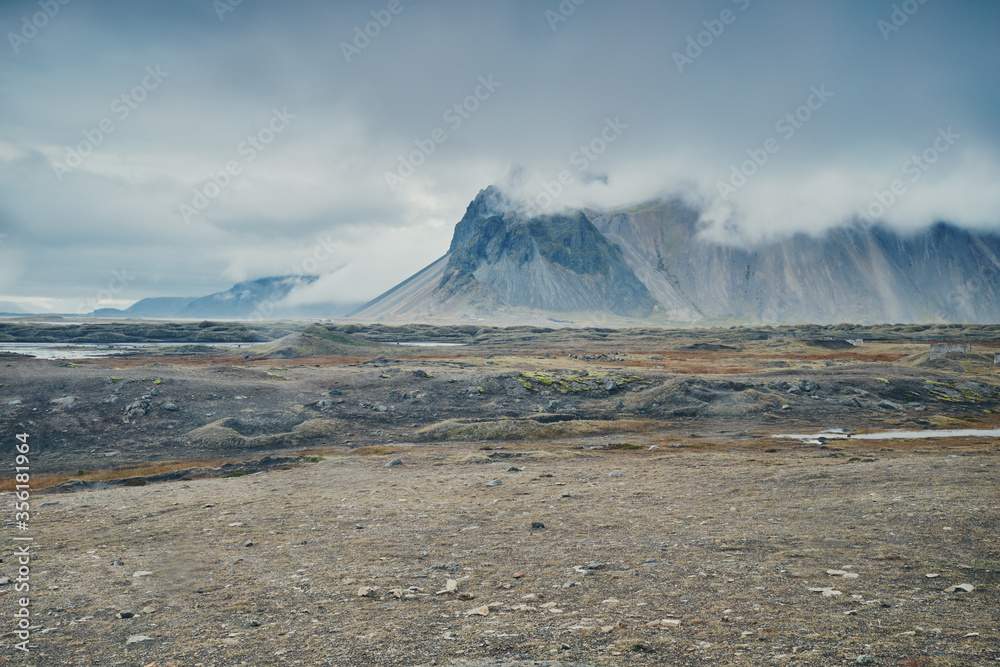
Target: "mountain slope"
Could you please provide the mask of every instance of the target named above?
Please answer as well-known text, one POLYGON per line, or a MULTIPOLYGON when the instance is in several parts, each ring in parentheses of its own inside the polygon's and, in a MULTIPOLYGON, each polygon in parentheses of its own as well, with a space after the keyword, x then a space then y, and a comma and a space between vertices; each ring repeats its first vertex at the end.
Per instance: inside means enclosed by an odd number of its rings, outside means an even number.
POLYGON ((678 200, 656 201, 637 207, 605 212, 573 211, 558 215, 527 218, 494 186, 481 191, 457 226, 448 254, 355 312, 358 318, 396 320, 448 320, 485 317, 505 323, 536 323, 556 314, 577 321, 647 319, 658 322, 731 321, 777 323, 924 323, 947 322, 987 323, 1000 321, 1000 235, 972 231, 941 223, 917 233, 902 234, 883 226, 835 228, 817 236, 801 234, 750 246, 728 245, 712 241, 700 233, 698 212, 678 200))
POLYGON ((463 315, 471 317, 491 317, 523 309, 558 313, 591 311, 606 312, 625 317, 645 317, 657 305, 645 285, 634 275, 621 251, 598 231, 583 212, 527 219, 506 207, 506 202, 493 186, 479 193, 458 225, 447 255, 365 306, 354 315, 361 317, 463 315))
MULTIPOLYGON (((654 273, 666 279, 679 297, 708 318, 734 318, 768 322, 864 323, 889 322, 958 322, 983 323, 1000 321, 1000 301, 996 292, 1000 281, 1000 236, 967 231, 942 223, 917 233, 904 235, 882 226, 835 228, 818 237, 802 234, 748 248, 713 243, 697 236, 696 213, 674 202, 637 210, 595 216, 595 226, 623 250, 637 274, 654 273)), ((668 298, 657 292, 662 304, 668 298)))

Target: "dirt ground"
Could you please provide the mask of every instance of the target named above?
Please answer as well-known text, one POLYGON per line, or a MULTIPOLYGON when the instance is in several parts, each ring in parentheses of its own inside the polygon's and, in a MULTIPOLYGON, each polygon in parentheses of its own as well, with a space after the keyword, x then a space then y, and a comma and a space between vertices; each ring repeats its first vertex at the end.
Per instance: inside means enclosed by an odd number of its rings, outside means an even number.
POLYGON ((366 354, 294 357, 138 357, 75 362, 0 359, 0 457, 11 471, 18 433, 30 433, 30 522, 19 531, 13 474, 0 480, 4 534, 0 556, 0 665, 281 665, 818 665, 978 666, 1000 662, 997 437, 880 440, 814 438, 811 443, 775 435, 839 428, 854 434, 890 429, 986 429, 1000 426, 1000 372, 993 362, 995 341, 977 341, 968 353, 931 358, 927 342, 887 341, 846 348, 843 341, 718 337, 557 333, 502 332, 509 340, 459 348, 365 347, 366 354), (20 545, 30 536, 31 651, 15 649, 20 545))
MULTIPOLYGON (((37 496, 31 526, 35 552, 31 577, 35 629, 31 653, 8 663, 32 665, 391 665, 502 664, 501 660, 562 660, 591 665, 670 665, 853 664, 866 655, 877 665, 982 665, 1000 660, 1000 633, 997 628, 1000 514, 997 442, 961 441, 862 450, 774 441, 774 447, 675 447, 651 437, 636 449, 612 448, 614 437, 536 447, 402 446, 339 456, 299 467, 246 476, 37 496), (972 592, 947 590, 956 584, 972 584, 972 592)), ((0 599, 0 616, 11 623, 15 596, 6 585, 0 599)), ((3 574, 14 576, 12 550, 5 545, 3 574)), ((12 657, 14 638, 7 634, 0 650, 12 657)), ((2 511, 11 515, 13 498, 5 497, 2 511)))

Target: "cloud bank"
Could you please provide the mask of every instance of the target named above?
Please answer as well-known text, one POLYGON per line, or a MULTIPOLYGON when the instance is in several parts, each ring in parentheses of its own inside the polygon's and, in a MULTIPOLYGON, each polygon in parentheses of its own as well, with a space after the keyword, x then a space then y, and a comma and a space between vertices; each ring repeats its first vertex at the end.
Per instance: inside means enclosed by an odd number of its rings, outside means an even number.
POLYGON ((187 1, 175 2, 5 2, 0 10, 0 71, 7 91, 0 104, 0 301, 73 313, 83 301, 121 307, 146 296, 199 295, 228 288, 236 280, 291 273, 313 266, 322 279, 296 298, 358 303, 375 296, 443 254, 453 227, 476 192, 519 168, 518 195, 546 210, 572 206, 616 206, 676 192, 701 205, 710 233, 750 240, 799 231, 813 232, 869 216, 907 230, 943 220, 970 227, 1000 227, 1000 123, 995 112, 1000 88, 1000 6, 990 2, 871 2, 807 3, 719 0, 707 3, 571 0, 454 3, 429 0, 379 0, 364 3, 187 1))

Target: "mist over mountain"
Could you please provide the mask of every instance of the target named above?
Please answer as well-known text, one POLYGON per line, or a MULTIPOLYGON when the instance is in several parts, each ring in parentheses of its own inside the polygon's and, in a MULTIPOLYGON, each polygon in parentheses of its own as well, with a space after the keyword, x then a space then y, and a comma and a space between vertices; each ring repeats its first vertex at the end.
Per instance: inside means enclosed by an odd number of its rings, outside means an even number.
POLYGON ((479 193, 457 225, 446 255, 355 312, 354 317, 377 320, 444 321, 478 319, 505 323, 582 322, 720 323, 725 322, 796 323, 928 323, 951 322, 984 323, 1000 321, 1000 235, 939 223, 919 231, 902 233, 882 224, 835 227, 815 236, 802 233, 748 245, 725 244, 706 234, 700 211, 678 199, 655 200, 639 206, 607 211, 577 210, 533 217, 493 185, 479 193))
POLYGON ((325 303, 292 305, 288 303, 288 298, 294 291, 313 284, 319 279, 315 275, 291 275, 256 279, 238 283, 228 290, 201 297, 157 297, 142 299, 126 309, 103 308, 90 314, 95 317, 115 317, 198 319, 214 318, 219 319, 249 318, 258 320, 286 318, 290 319, 328 317, 344 314, 355 307, 350 304, 325 303))

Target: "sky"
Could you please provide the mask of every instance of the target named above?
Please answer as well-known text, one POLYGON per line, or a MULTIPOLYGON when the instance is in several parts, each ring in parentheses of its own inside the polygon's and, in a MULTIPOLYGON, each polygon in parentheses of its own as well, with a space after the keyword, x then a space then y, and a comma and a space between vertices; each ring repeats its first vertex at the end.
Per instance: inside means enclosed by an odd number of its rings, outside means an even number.
POLYGON ((0 299, 34 312, 82 312, 92 306, 123 307, 150 296, 199 296, 226 289, 239 280, 299 273, 319 274, 321 279, 293 297, 300 302, 358 303, 373 298, 444 254, 454 226, 479 190, 497 182, 542 213, 577 206, 613 208, 664 196, 682 196, 702 211, 706 235, 743 243, 865 220, 914 231, 940 220, 976 229, 1000 229, 1000 5, 992 0, 708 0, 703 2, 628 0, 381 0, 350 2, 235 0, 25 0, 2 0, 0 12, 0 299))

